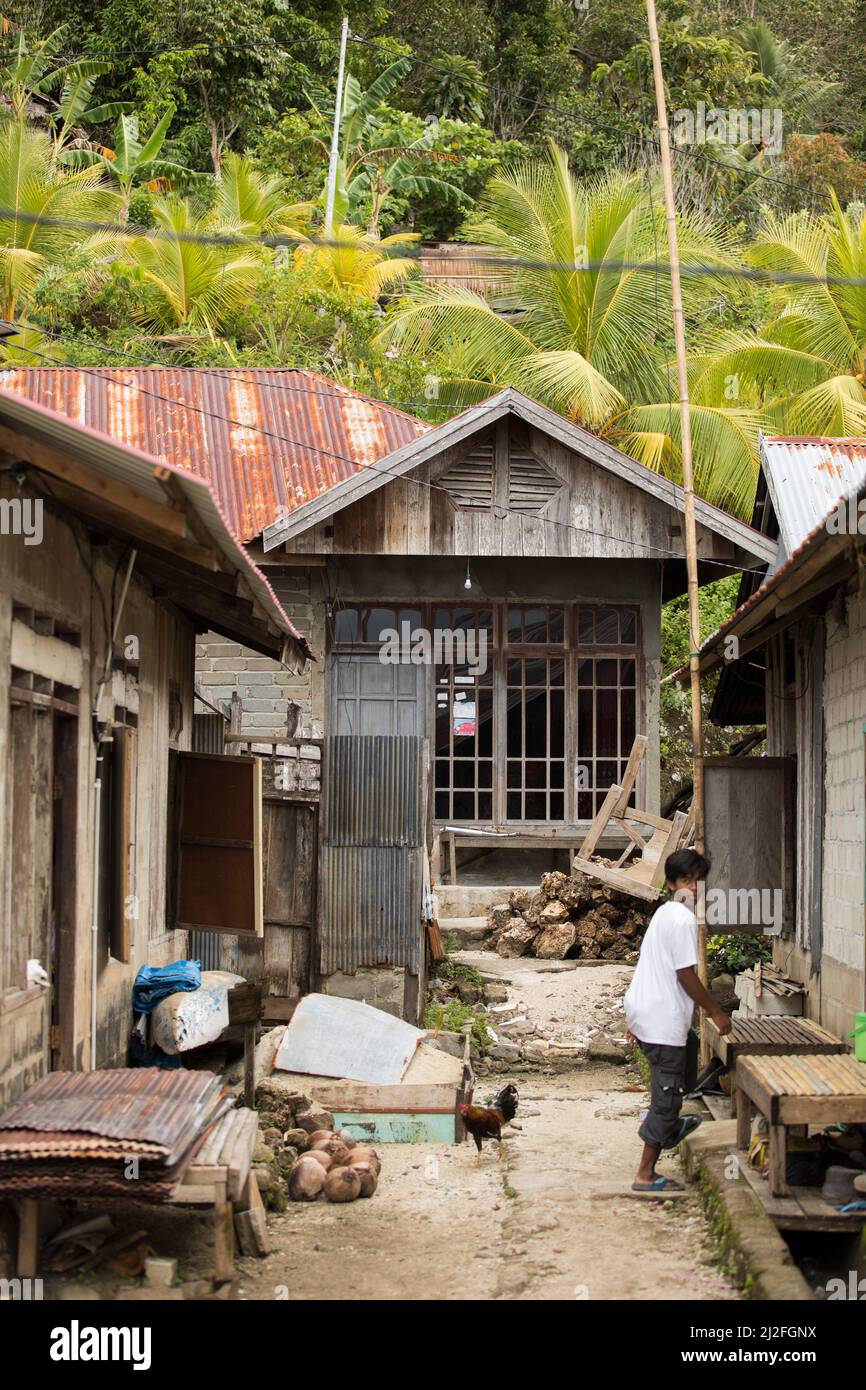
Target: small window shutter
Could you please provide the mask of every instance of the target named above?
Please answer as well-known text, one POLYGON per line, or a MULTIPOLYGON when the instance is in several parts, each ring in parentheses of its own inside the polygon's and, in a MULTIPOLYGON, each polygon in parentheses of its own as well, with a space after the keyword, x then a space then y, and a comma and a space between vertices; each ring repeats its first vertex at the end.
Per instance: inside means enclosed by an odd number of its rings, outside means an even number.
POLYGON ((220 931, 263 936, 262 839, 262 764, 259 758, 181 752, 177 759, 177 874, 176 919, 172 925, 178 929, 220 931))

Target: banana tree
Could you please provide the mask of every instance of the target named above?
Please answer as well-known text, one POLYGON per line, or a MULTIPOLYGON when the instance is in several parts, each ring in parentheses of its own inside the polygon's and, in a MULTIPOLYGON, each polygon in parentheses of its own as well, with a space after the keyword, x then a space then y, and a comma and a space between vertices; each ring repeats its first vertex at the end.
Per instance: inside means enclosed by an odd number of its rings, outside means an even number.
POLYGON ((173 161, 163 158, 161 153, 176 107, 172 104, 167 109, 151 133, 143 142, 140 136, 138 114, 124 112, 119 115, 115 127, 114 148, 100 147, 75 148, 64 151, 59 158, 73 167, 97 167, 110 176, 119 187, 121 198, 121 223, 128 220, 129 207, 135 186, 142 182, 149 183, 162 179, 188 184, 200 181, 203 177, 173 161))

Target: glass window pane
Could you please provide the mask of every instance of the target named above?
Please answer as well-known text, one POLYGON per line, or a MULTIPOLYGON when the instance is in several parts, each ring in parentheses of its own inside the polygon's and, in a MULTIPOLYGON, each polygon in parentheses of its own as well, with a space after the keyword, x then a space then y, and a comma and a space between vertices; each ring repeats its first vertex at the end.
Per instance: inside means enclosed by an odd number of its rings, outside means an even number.
POLYGON ((548 639, 550 643, 564 643, 564 609, 551 609, 549 615, 549 635, 548 639))
POLYGON ((594 663, 590 660, 586 659, 578 662, 577 675, 578 685, 585 686, 592 686, 594 670, 594 663))
POLYGON ((529 820, 542 821, 546 819, 547 807, 547 796, 543 793, 527 793, 525 797, 525 806, 524 819, 529 820))
POLYGON ((635 737, 636 725, 636 693, 632 690, 621 691, 620 698, 621 735, 622 742, 621 749, 623 753, 630 749, 635 737))
POLYGON ((564 787, 564 762, 560 761, 551 761, 550 766, 549 786, 560 789, 564 787))
POLYGON ((507 617, 508 635, 508 641, 511 643, 518 643, 522 641, 523 627, 523 614, 521 609, 517 608, 509 608, 507 617))
POLYGON ((600 761, 596 763, 596 788, 606 790, 615 784, 618 773, 618 763, 615 761, 600 761))
POLYGON ((594 798, 592 792, 580 792, 577 798, 577 814, 579 820, 588 820, 592 818, 594 814, 594 798))
POLYGON ((477 819, 491 821, 492 819, 492 794, 483 792, 478 794, 477 802, 478 806, 477 819))
POLYGON ((632 609, 622 609, 620 612, 620 639, 623 644, 631 644, 636 642, 636 610, 632 609))
POLYGON ((593 757, 594 748, 593 695, 591 691, 581 691, 578 695, 578 757, 593 757))
POLYGON ((515 698, 515 702, 509 705, 507 713, 507 752, 509 756, 520 756, 522 752, 522 705, 519 700, 515 698))
POLYGON ((605 660, 597 660, 595 664, 596 685, 605 687, 610 686, 616 686, 618 682, 618 672, 617 668, 618 664, 615 658, 605 660))
POLYGON ((522 785, 522 774, 523 766, 522 762, 514 760, 507 760, 507 787, 510 789, 519 789, 522 785))
POLYGON ((549 799, 550 803, 549 819, 559 821, 564 820, 564 795, 561 793, 552 792, 549 799))
POLYGON ((563 660, 555 659, 549 660, 549 681, 551 686, 563 686, 565 677, 565 664, 563 660))
POLYGON ((547 767, 546 763, 540 760, 536 761, 531 760, 526 762, 525 783, 526 788, 539 789, 545 789, 547 785, 547 767))
POLYGON ((362 611, 363 641, 370 643, 378 643, 382 641, 382 634, 385 629, 395 630, 396 620, 396 613, 393 608, 369 608, 362 611))
POLYGON ((475 795, 471 792, 454 793, 453 804, 453 815, 455 820, 475 820, 475 795))
POLYGON ((359 640, 358 631, 359 627, 357 609, 338 609, 335 618, 335 625, 334 640, 339 643, 348 642, 355 642, 359 640))
POLYGON ((550 707, 550 756, 564 756, 565 743, 564 692, 560 690, 552 690, 549 697, 550 707))
POLYGON ((493 756, 493 714, 492 691, 482 690, 477 693, 477 730, 478 756, 493 756))
POLYGON ((449 787, 450 763, 444 759, 437 759, 435 766, 435 781, 436 787, 441 789, 449 787))
POLYGON ((525 705, 525 756, 530 757, 543 757, 547 752, 547 730, 548 726, 547 709, 547 696, 545 691, 533 692, 527 691, 525 705))
POLYGON ((547 660, 542 659, 524 660, 524 681, 527 686, 543 687, 547 686, 548 666, 547 660))
POLYGON ((528 643, 546 643, 548 639, 548 613, 546 609, 541 608, 525 609, 524 620, 524 629, 523 640, 528 643))
POLYGON ((423 620, 421 610, 413 608, 403 608, 399 610, 399 621, 397 625, 402 641, 402 625, 404 622, 410 624, 410 633, 422 627, 423 620))
POLYGON ((473 760, 465 759, 455 759, 453 766, 453 784, 455 788, 466 789, 475 787, 475 764, 473 760))
POLYGON ((492 761, 488 760, 481 760, 478 764, 478 771, 477 786, 484 788, 492 788, 492 761))
POLYGON ((634 660, 624 660, 620 662, 620 684, 624 686, 635 686, 635 673, 636 665, 634 660))
POLYGON ((507 795, 506 815, 509 820, 517 820, 521 819, 521 807, 522 797, 520 792, 514 792, 507 795))
POLYGON ((435 815, 437 820, 449 820, 449 794, 446 792, 437 792, 435 798, 435 815))
POLYGON ((519 659, 512 659, 507 662, 507 682, 509 686, 520 686, 522 682, 523 664, 519 659))
POLYGON ((618 734, 618 714, 619 700, 616 692, 612 690, 599 690, 597 694, 596 709, 596 756, 607 757, 615 756, 619 753, 618 734))
POLYGON ((619 640, 619 621, 617 609, 599 609, 596 615, 596 629, 595 640, 597 645, 617 644, 619 640))
POLYGON ((592 644, 594 640, 594 613, 592 609, 587 609, 581 608, 579 615, 578 639, 581 644, 592 644))

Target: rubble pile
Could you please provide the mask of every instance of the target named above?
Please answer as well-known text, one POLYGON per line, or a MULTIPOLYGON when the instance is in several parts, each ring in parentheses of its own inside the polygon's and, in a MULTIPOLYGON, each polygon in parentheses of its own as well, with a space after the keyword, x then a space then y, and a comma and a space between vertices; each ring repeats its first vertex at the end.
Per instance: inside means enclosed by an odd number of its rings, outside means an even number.
POLYGON ((508 902, 492 906, 488 918, 489 932, 483 946, 506 958, 530 955, 543 959, 596 959, 633 963, 637 960, 641 940, 655 905, 604 885, 583 874, 554 871, 542 874, 539 891, 521 887, 512 890, 508 902))

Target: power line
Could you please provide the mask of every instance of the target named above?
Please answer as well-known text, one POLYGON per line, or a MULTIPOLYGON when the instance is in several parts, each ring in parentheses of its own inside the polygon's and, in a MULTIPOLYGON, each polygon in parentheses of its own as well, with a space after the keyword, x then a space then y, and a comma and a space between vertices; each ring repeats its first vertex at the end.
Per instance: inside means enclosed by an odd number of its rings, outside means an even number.
MULTIPOLYGON (((323 449, 306 441, 296 439, 258 425, 253 425, 160 393, 135 383, 114 378, 95 368, 76 367, 75 370, 126 389, 135 390, 142 394, 196 414, 251 431, 279 442, 285 443, 350 464, 353 469, 361 469, 394 481, 398 480, 433 491, 442 492, 453 499, 473 505, 475 499, 427 480, 401 475, 358 460, 332 449, 323 449)), ((519 516, 572 531, 581 535, 591 535, 648 551, 681 561, 684 557, 674 550, 594 530, 568 522, 538 517, 536 513, 494 503, 490 509, 501 519, 509 515, 519 516)), ((721 561, 712 561, 715 566, 735 572, 762 573, 765 566, 746 567, 729 564, 721 561)), ((33 355, 56 366, 67 366, 62 360, 31 348, 26 350, 33 355)))
MULTIPOLYGON (((422 264, 425 251, 409 244, 383 248, 373 243, 366 245, 336 238, 318 237, 308 238, 299 233, 247 236, 236 234, 174 232, 80 219, 47 217, 0 205, 0 222, 8 220, 25 224, 118 235, 132 238, 219 246, 224 248, 258 246, 270 248, 291 247, 354 249, 376 253, 384 258, 412 259, 422 264)), ((505 269, 541 270, 572 275, 578 273, 619 273, 632 272, 667 275, 672 270, 667 262, 642 262, 610 260, 563 262, 538 260, 489 252, 483 249, 472 254, 474 260, 505 269)), ((748 280, 764 283, 866 286, 866 277, 766 270, 758 267, 727 266, 705 262, 681 265, 680 275, 698 278, 748 280)))

